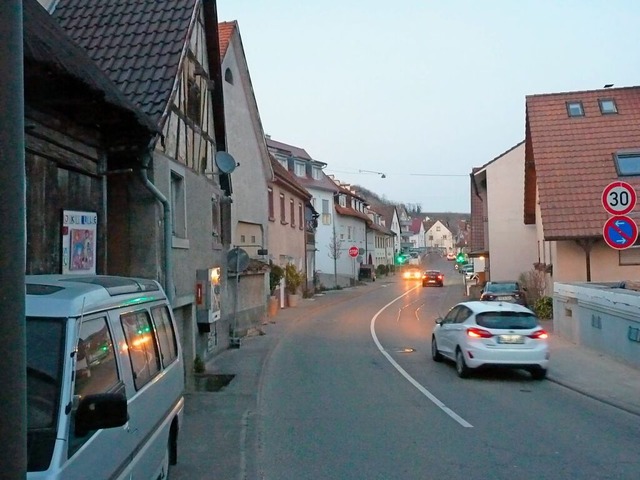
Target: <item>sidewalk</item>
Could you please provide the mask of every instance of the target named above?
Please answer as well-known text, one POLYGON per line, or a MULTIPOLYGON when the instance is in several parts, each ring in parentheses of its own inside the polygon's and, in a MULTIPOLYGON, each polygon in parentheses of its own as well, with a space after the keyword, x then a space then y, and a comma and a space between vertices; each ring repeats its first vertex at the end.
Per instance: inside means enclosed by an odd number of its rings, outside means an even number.
MULTIPOLYGON (((250 446, 257 443, 256 422, 251 418, 257 414, 257 397, 262 369, 272 350, 286 330, 312 311, 358 296, 370 289, 380 288, 384 280, 357 287, 331 292, 309 299, 302 299, 298 307, 280 310, 276 317, 267 321, 248 337, 243 338, 240 348, 223 351, 207 363, 207 372, 222 375, 234 375, 233 380, 221 390, 214 393, 185 393, 185 413, 179 448, 179 462, 171 471, 171 479, 209 478, 214 479, 229 478, 259 478, 255 461, 248 453, 254 451, 250 446), (240 472, 237 476, 230 477, 229 472, 240 472)), ((640 370, 619 362, 603 354, 574 344, 554 334, 552 321, 543 321, 543 327, 550 332, 551 362, 548 374, 548 380, 633 414, 640 416, 640 370)))

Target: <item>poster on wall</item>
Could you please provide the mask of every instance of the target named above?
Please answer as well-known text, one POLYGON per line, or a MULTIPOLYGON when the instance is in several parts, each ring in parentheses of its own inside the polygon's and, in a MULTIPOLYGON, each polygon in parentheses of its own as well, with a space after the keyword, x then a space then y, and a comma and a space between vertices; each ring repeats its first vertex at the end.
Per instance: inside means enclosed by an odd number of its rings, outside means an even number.
POLYGON ((64 210, 62 222, 62 274, 96 274, 97 214, 96 212, 88 212, 64 210))

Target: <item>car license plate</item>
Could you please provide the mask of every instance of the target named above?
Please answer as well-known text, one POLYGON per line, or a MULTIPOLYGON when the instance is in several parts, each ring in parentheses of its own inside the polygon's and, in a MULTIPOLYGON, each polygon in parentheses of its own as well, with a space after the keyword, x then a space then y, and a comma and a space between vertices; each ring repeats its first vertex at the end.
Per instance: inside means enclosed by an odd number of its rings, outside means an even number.
POLYGON ((436 283, 436 281, 434 280, 429 280, 428 283, 436 283))
POLYGON ((498 339, 498 343, 503 344, 523 344, 524 342, 524 337, 521 335, 499 335, 498 339))
POLYGON ((503 300, 507 301, 512 300, 512 297, 510 296, 497 296, 498 300, 503 300))

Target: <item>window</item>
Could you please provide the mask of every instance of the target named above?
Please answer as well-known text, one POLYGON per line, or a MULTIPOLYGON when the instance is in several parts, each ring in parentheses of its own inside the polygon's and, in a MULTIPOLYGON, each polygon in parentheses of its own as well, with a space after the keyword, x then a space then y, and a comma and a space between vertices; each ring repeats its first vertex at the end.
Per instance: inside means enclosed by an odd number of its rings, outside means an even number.
POLYGON ((584 112, 582 102, 580 101, 573 101, 571 102, 567 102, 566 105, 567 111, 569 116, 572 117, 579 117, 584 116, 584 112))
POLYGON ((256 236, 254 235, 251 236, 251 241, 253 245, 256 245, 256 236))
POLYGON ((305 165, 303 162, 299 162, 297 161, 294 163, 295 175, 299 177, 304 177, 306 176, 305 165))
POLYGON ((177 341, 175 332, 171 320, 171 318, 167 306, 152 308, 152 316, 155 324, 158 341, 160 348, 160 353, 163 367, 166 367, 177 359, 177 341))
POLYGON ((352 237, 353 227, 349 226, 347 228, 347 238, 348 240, 352 240, 352 237))
POLYGON ((246 239, 245 235, 241 235, 240 237, 240 241, 243 245, 244 244, 246 243, 246 239))
POLYGON ((134 383, 136 390, 140 389, 150 381, 160 370, 160 361, 155 341, 155 336, 152 327, 149 315, 147 311, 138 311, 121 316, 121 322, 125 336, 134 379, 134 383))
MULTIPOLYGON (((107 325, 105 316, 83 321, 80 329, 75 368, 75 376, 74 395, 82 397, 93 394, 115 392, 119 386, 120 381, 116 364, 113 341, 107 325)), ((69 430, 69 447, 68 454, 70 458, 87 441, 91 438, 95 431, 81 437, 75 437, 75 429, 73 425, 69 430)))
POLYGON ((280 218, 281 224, 286 224, 286 219, 285 200, 285 196, 281 192, 280 197, 280 218))
POLYGON ((186 239, 187 235, 186 218, 186 196, 184 182, 184 177, 175 171, 171 171, 171 196, 172 226, 173 236, 182 239, 186 239))
POLYGON ((214 197, 212 200, 212 209, 211 213, 212 227, 212 235, 214 239, 214 243, 221 243, 220 232, 220 204, 219 199, 214 197))
POLYGON ((292 199, 290 199, 290 211, 291 227, 294 228, 295 228, 295 207, 294 200, 292 199))
POLYGON ((640 237, 632 247, 619 251, 619 266, 634 265, 640 265, 640 237))
POLYGON ((227 68, 225 71, 224 78, 227 83, 232 84, 233 84, 233 74, 230 68, 227 68))
POLYGON ((629 176, 640 175, 640 151, 636 152, 619 152, 614 154, 614 158, 617 171, 619 176, 629 176))
POLYGON ((320 180, 321 178, 321 169, 318 167, 314 166, 313 168, 312 166, 312 178, 316 180, 320 180))
POLYGON ((298 206, 299 228, 301 230, 303 229, 304 225, 304 214, 302 202, 301 204, 299 201, 298 206))
POLYGON ((268 190, 268 210, 269 220, 275 220, 274 205, 273 191, 270 187, 268 190))
POLYGON ((322 224, 327 225, 331 224, 331 215, 329 211, 329 200, 323 198, 322 203, 322 224))
POLYGON ((340 195, 339 198, 339 205, 343 207, 346 207, 346 197, 344 195, 340 195))
POLYGON ((186 113, 188 118, 198 125, 200 125, 201 121, 201 92, 200 88, 195 79, 189 78, 187 82, 187 109, 186 113))
POLYGON ((599 99, 598 101, 601 113, 604 115, 609 114, 617 114, 617 107, 614 99, 599 99))
POLYGON ((436 232, 440 232, 441 229, 440 226, 436 226, 436 232))

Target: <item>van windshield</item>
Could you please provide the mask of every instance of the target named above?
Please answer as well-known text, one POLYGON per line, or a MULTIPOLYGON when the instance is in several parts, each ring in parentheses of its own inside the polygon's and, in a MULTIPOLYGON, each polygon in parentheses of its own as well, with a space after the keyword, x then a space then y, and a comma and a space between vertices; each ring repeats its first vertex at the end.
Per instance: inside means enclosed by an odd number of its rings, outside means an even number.
POLYGON ((27 357, 27 423, 28 471, 40 471, 45 470, 49 467, 55 442, 58 423, 62 377, 65 319, 61 318, 26 317, 27 357))

